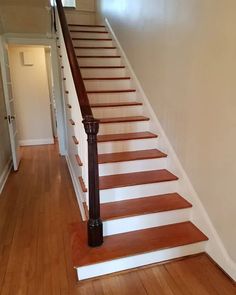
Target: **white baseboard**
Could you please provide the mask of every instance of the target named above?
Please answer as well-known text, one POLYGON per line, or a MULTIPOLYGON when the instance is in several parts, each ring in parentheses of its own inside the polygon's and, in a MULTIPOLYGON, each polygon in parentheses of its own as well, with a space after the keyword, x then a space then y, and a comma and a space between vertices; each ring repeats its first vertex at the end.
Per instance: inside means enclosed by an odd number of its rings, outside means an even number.
POLYGON ((43 139, 35 139, 23 140, 19 140, 19 145, 22 146, 26 146, 41 145, 54 144, 54 139, 52 138, 45 138, 43 139))
POLYGON ((86 216, 83 204, 83 194, 81 190, 80 185, 79 186, 78 181, 73 169, 70 159, 68 155, 65 155, 66 159, 69 170, 71 176, 74 189, 76 195, 80 210, 81 216, 84 222, 86 220, 86 216))
POLYGON ((188 197, 188 201, 190 201, 193 205, 193 212, 192 216, 191 221, 205 233, 209 238, 207 245, 205 250, 212 259, 236 282, 236 264, 230 257, 211 220, 198 195, 195 190, 182 165, 170 142, 155 113, 136 75, 125 53, 112 28, 107 18, 105 18, 105 21, 111 34, 113 37, 122 56, 124 62, 127 67, 139 93, 146 107, 146 111, 147 115, 151 118, 153 131, 154 133, 157 132, 160 136, 159 141, 161 141, 160 145, 168 149, 163 151, 168 153, 168 157, 173 161, 172 172, 176 173, 182 181, 181 182, 182 189, 181 190, 184 196, 188 197))
POLYGON ((9 162, 8 162, 0 176, 0 194, 1 194, 5 184, 12 168, 12 159, 10 159, 9 162))

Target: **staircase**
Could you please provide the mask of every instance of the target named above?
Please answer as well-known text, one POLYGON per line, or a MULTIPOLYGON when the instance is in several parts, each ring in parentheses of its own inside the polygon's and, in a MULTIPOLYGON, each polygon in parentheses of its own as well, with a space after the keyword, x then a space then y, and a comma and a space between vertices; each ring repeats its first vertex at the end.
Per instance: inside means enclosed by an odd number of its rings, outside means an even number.
MULTIPOLYGON (((147 114, 145 104, 127 67, 124 63, 121 52, 107 27, 102 25, 82 25, 70 24, 69 28, 94 117, 100 120, 100 126, 98 138, 99 183, 100 187, 101 214, 104 230, 104 244, 100 247, 92 248, 87 246, 87 230, 85 221, 72 226, 72 235, 73 261, 80 280, 86 279, 150 264, 204 252, 207 237, 190 221, 192 204, 177 192, 180 186, 178 177, 170 169, 168 154, 160 149, 160 140, 158 136, 153 130, 151 121, 147 114)), ((86 185, 80 177, 81 189, 86 192, 86 185)), ((77 156, 78 165, 83 165, 79 156, 77 156)), ((71 110, 71 105, 67 104, 69 115, 71 110)), ((75 125, 75 122, 71 118, 71 124, 75 125)), ((75 137, 74 144, 79 144, 75 137)))

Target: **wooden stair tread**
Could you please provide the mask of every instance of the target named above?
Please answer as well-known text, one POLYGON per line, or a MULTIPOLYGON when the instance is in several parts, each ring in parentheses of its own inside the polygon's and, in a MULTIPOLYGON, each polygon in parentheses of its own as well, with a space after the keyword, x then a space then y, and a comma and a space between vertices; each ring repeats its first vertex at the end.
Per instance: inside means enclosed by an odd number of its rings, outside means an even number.
POLYGON ((112 46, 106 46, 105 47, 97 46, 99 47, 95 46, 74 46, 75 49, 115 49, 118 47, 112 46))
POLYGON ((133 140, 146 139, 156 138, 158 137, 157 135, 150 132, 139 132, 135 133, 130 133, 114 134, 98 135, 97 139, 99 143, 100 142, 119 141, 133 140))
POLYGON ((70 32, 75 33, 94 33, 103 34, 107 34, 110 32, 106 31, 95 31, 91 30, 93 31, 89 30, 76 30, 72 29, 71 31, 70 29, 70 32))
POLYGON ((147 197, 122 201, 101 204, 101 214, 102 220, 109 220, 114 219, 134 216, 169 211, 190 208, 193 206, 177 193, 171 193, 167 194, 147 197))
POLYGON ((88 191, 84 182, 83 178, 80 176, 79 179, 79 181, 82 191, 85 193, 88 191))
POLYGON ((81 160, 81 159, 78 154, 76 155, 75 156, 76 160, 78 165, 81 166, 83 166, 83 164, 81 160))
POLYGON ((72 136, 72 138, 75 144, 78 145, 79 143, 78 138, 77 140, 76 136, 72 136))
POLYGON ((81 40, 86 41, 112 41, 112 39, 110 38, 84 38, 80 37, 82 38, 78 37, 73 37, 72 40, 79 40, 83 41, 81 40))
POLYGON ((102 55, 98 56, 92 55, 78 55, 77 58, 106 58, 104 59, 109 58, 107 59, 112 58, 121 58, 121 56, 117 55, 112 55, 114 56, 108 55, 104 56, 102 55))
POLYGON ((139 106, 143 104, 140 102, 132 101, 134 102, 124 102, 108 103, 98 103, 90 104, 91 108, 97 108, 114 107, 122 107, 135 106, 139 106))
POLYGON ((105 237, 103 246, 92 248, 87 245, 87 225, 85 222, 82 222, 71 225, 72 241, 73 265, 76 267, 80 267, 112 260, 155 251, 192 244, 200 242, 207 241, 208 239, 197 227, 190 222, 186 222, 162 226, 120 234, 105 237))
POLYGON ((95 81, 99 80, 97 81, 104 80, 129 80, 132 78, 128 77, 96 77, 92 78, 83 78, 84 81, 95 81))
POLYGON ((107 93, 121 93, 132 92, 136 92, 136 89, 124 89, 120 90, 93 90, 87 91, 87 93, 92 94, 107 93))
POLYGON ((88 24, 90 25, 80 24, 68 24, 68 26, 72 26, 75 27, 73 26, 84 27, 92 27, 101 28, 101 27, 105 28, 107 26, 103 25, 92 25, 88 24))
POLYGON ((168 156, 164 153, 163 153, 157 149, 152 149, 148 150, 144 150, 127 152, 114 153, 110 153, 102 154, 98 155, 98 163, 100 164, 109 163, 122 162, 140 160, 151 159, 167 157, 168 156))
POLYGON ((147 117, 141 116, 131 116, 129 117, 122 117, 106 118, 96 118, 98 119, 100 124, 117 123, 133 122, 142 121, 147 121, 151 120, 147 117))
POLYGON ((112 175, 104 176, 99 177, 99 186, 100 190, 103 190, 117 188, 132 186, 147 184, 164 182, 178 180, 178 177, 173 174, 167 170, 165 169, 161 169, 159 170, 144 171, 140 172, 128 173, 112 175))
POLYGON ((120 69, 125 68, 125 66, 80 66, 80 69, 120 69))

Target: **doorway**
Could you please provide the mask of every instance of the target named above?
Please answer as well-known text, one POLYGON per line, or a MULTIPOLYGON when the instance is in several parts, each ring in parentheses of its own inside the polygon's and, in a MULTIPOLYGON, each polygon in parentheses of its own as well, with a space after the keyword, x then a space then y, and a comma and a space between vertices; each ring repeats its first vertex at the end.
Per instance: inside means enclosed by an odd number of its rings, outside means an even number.
MULTIPOLYGON (((54 137, 58 138, 59 155, 67 155, 66 142, 65 115, 65 109, 61 84, 61 78, 58 60, 57 47, 55 39, 31 38, 25 38, 24 36, 10 37, 5 38, 0 36, 0 59, 3 76, 4 92, 7 111, 8 124, 10 136, 12 154, 14 170, 18 170, 20 160, 19 145, 18 134, 17 128, 19 127, 17 121, 19 116, 15 116, 15 111, 14 107, 15 101, 13 95, 12 88, 13 84, 11 80, 12 72, 13 68, 10 69, 9 54, 9 47, 23 47, 28 50, 31 48, 41 48, 44 52, 44 63, 46 67, 47 74, 46 75, 49 96, 47 101, 49 108, 47 105, 47 117, 49 117, 48 123, 49 129, 49 137, 44 137, 44 144, 54 141, 54 137)), ((25 67, 31 67, 34 62, 32 54, 30 52, 25 54, 23 50, 18 54, 21 64, 25 67)), ((23 89, 32 88, 32 83, 29 83, 27 76, 22 75, 21 79, 25 87, 23 89)), ((42 122, 44 113, 42 109, 38 107, 35 103, 32 108, 42 115, 41 120, 42 122)), ((40 144, 40 141, 37 142, 35 138, 30 138, 34 140, 31 143, 32 144, 40 144)), ((29 140, 28 142, 23 139, 20 144, 30 144, 29 140)), ((34 89, 34 94, 41 91, 41 87, 40 89, 34 89)), ((33 126, 35 133, 38 132, 37 127, 33 126)), ((33 125, 34 117, 29 124, 33 125)))
POLYGON ((14 99, 15 113, 15 120, 17 128, 19 145, 22 146, 34 145, 53 144, 55 139, 57 136, 57 121, 55 107, 55 101, 53 96, 52 73, 50 61, 50 48, 42 46, 18 45, 11 44, 8 48, 10 72, 11 72, 12 88, 12 95, 14 99))

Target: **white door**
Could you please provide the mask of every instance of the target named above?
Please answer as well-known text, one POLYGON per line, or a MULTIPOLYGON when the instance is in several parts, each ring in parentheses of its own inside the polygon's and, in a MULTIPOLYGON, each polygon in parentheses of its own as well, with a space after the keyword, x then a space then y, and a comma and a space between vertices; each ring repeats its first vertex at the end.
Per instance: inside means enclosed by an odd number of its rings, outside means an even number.
POLYGON ((18 170, 19 165, 20 161, 20 150, 18 141, 18 137, 15 114, 14 101, 12 89, 12 85, 9 65, 8 50, 8 49, 7 45, 5 41, 1 36, 0 39, 0 55, 1 67, 3 83, 4 92, 5 100, 7 115, 5 119, 8 121, 9 132, 10 136, 12 155, 14 170, 18 170))

